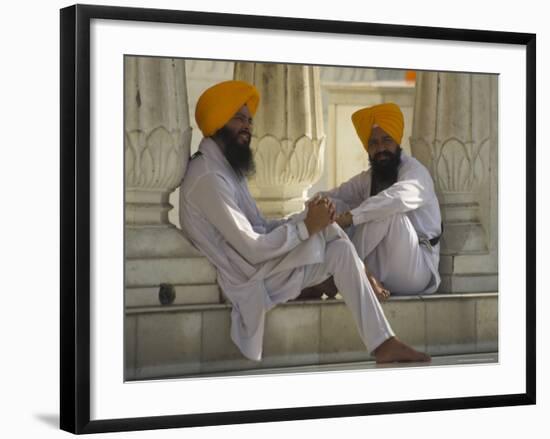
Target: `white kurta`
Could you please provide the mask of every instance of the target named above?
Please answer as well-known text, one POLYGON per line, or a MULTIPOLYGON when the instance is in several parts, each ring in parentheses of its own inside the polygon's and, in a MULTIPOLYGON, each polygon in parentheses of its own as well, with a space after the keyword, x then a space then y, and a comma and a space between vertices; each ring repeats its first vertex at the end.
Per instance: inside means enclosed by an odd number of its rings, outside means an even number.
POLYGON ((435 292, 440 284, 439 266, 439 243, 432 247, 425 241, 441 235, 441 214, 432 179, 427 169, 416 159, 402 152, 397 181, 390 187, 374 196, 370 196, 372 175, 371 168, 357 175, 333 190, 321 193, 334 200, 339 213, 350 209, 353 217, 353 224, 347 231, 355 245, 359 256, 366 262, 369 269, 393 294, 429 294, 435 292))
MULTIPOLYGON (((283 220, 267 221, 260 213, 248 189, 246 179, 239 179, 214 141, 205 137, 199 146, 200 154, 191 160, 187 168, 180 192, 180 220, 183 231, 217 269, 218 283, 233 305, 232 315, 231 338, 248 359, 261 360, 265 317, 266 312, 277 304, 296 298, 311 280, 321 281, 333 273, 323 273, 327 243, 338 239, 350 242, 341 229, 335 225, 327 227, 323 232, 308 237, 303 221, 305 212, 283 220)), ((341 285, 347 290, 361 295, 361 299, 355 302, 369 305, 360 309, 355 321, 360 329, 365 328, 364 340, 368 341, 371 349, 393 334, 369 285, 361 277, 356 277, 355 282, 365 282, 367 286, 341 285), (368 327, 361 322, 369 320, 368 327)), ((350 244, 355 258, 361 262, 350 244)))

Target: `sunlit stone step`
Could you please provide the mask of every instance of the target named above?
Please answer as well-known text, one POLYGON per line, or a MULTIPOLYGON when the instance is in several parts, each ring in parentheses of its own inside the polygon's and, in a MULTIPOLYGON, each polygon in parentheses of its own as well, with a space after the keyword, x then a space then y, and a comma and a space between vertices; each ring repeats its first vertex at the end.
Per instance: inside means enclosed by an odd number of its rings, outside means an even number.
MULTIPOLYGON (((226 304, 194 305, 176 305, 128 308, 126 316, 126 376, 128 380, 158 378, 272 368, 356 362, 371 359, 360 339, 350 312, 343 301, 339 300, 291 301, 278 306, 267 314, 262 362, 254 362, 244 358, 229 337, 231 306, 226 304)), ((498 352, 498 293, 470 293, 464 294, 393 297, 382 306, 396 334, 403 340, 416 348, 434 355, 452 355, 498 352)))

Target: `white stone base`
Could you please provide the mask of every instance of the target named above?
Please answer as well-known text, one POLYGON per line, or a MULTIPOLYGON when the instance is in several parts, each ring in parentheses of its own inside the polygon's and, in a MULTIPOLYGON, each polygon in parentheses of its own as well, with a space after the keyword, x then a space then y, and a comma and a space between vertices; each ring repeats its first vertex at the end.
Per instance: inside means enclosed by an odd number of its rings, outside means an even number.
POLYGON ((175 285, 215 284, 216 280, 216 272, 213 266, 203 256, 198 258, 175 258, 153 259, 132 259, 126 261, 126 287, 139 287, 158 286, 163 283, 175 285))
POLYGON ((495 254, 485 252, 478 254, 441 255, 439 270, 441 277, 441 283, 438 291, 441 293, 466 293, 498 291, 498 273, 496 263, 497 259, 495 254))
POLYGON ((125 255, 127 259, 178 257, 202 257, 201 253, 186 239, 181 230, 170 224, 163 224, 161 225, 139 226, 131 226, 127 225, 125 228, 125 255))

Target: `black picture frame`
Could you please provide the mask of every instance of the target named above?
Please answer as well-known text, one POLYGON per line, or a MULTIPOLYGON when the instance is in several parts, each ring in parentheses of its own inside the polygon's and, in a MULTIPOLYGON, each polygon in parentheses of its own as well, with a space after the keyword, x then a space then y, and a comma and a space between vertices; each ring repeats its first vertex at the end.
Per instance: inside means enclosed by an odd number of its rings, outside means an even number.
POLYGON ((536 34, 352 22, 167 10, 80 5, 61 9, 60 32, 60 103, 61 218, 60 365, 60 428, 73 433, 89 433, 296 420, 330 417, 342 417, 535 404, 536 396, 536 180, 535 168, 536 150, 536 34), (90 23, 93 19, 192 24, 198 25, 363 35, 520 45, 526 47, 526 143, 527 147, 526 242, 526 358, 525 393, 503 395, 292 408, 233 412, 190 414, 119 419, 90 420, 90 413, 90 115, 90 23))

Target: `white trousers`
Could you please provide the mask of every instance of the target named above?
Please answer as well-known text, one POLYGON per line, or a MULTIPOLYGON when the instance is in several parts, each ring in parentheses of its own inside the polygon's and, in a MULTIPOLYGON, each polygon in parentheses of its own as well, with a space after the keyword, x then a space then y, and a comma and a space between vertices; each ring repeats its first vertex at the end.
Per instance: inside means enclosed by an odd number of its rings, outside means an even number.
POLYGON ((371 353, 383 342, 394 334, 384 314, 380 304, 366 276, 363 262, 359 257, 351 241, 340 231, 337 237, 328 242, 325 251, 325 259, 323 263, 305 266, 303 288, 317 285, 332 276, 336 285, 346 304, 350 308, 361 338, 371 353))
POLYGON ((425 290, 432 277, 430 267, 427 263, 415 229, 406 214, 396 214, 383 220, 364 223, 351 228, 348 232, 360 258, 365 262, 369 271, 394 295, 416 294, 425 290))

